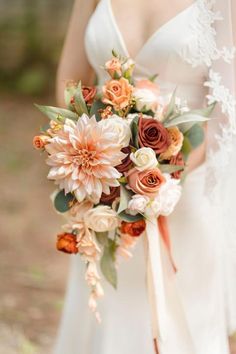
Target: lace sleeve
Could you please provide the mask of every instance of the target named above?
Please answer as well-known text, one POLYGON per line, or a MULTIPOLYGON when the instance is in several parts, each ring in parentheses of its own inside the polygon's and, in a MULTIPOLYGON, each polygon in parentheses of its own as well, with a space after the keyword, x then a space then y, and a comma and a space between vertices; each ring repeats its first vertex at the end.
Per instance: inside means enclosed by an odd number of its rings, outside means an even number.
POLYGON ((236 29, 236 0, 197 0, 198 12, 196 16, 192 21, 191 28, 193 40, 188 48, 184 48, 182 54, 183 59, 194 67, 205 64, 208 68, 208 77, 204 85, 209 88, 207 99, 209 103, 216 101, 217 105, 212 118, 208 123, 207 136, 206 171, 207 170, 205 191, 210 200, 213 204, 214 208, 217 208, 222 229, 222 251, 224 255, 226 309, 229 335, 236 330, 236 255, 236 223, 235 210, 236 190, 235 186, 236 176, 236 116, 235 111, 236 103, 235 96, 236 68, 235 51, 236 29))

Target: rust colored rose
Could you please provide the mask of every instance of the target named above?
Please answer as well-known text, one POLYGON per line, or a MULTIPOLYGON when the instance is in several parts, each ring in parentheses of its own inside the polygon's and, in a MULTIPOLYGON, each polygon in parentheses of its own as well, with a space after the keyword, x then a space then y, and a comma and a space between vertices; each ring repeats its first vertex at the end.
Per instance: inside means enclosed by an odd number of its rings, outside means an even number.
POLYGON ((143 147, 149 147, 153 149, 156 153, 156 154, 160 154, 166 151, 168 148, 170 144, 170 140, 169 135, 167 130, 163 125, 162 123, 155 119, 151 118, 143 118, 141 114, 140 116, 138 125, 139 127, 139 134, 138 138, 140 146, 143 147))
POLYGON ((70 254, 77 254, 78 252, 77 242, 76 235, 68 233, 64 233, 57 236, 57 245, 56 243, 57 250, 70 254))
POLYGON ((121 76, 122 72, 122 66, 118 58, 112 58, 112 59, 106 62, 105 64, 105 68, 106 70, 113 79, 115 75, 116 74, 120 76, 121 76))
POLYGON ((135 168, 132 168, 127 174, 128 185, 135 193, 148 196, 151 197, 155 196, 160 188, 166 181, 166 179, 158 168, 156 168, 148 170, 140 171, 135 168))
POLYGON ((93 103, 97 90, 95 86, 82 86, 82 91, 83 97, 85 101, 88 105, 91 105, 93 103))
POLYGON ((110 194, 108 194, 102 193, 101 197, 100 202, 107 205, 111 205, 116 198, 120 196, 120 187, 110 187, 110 194))
POLYGON ((123 234, 127 234, 131 236, 136 237, 140 236, 145 230, 146 226, 145 220, 141 220, 133 222, 128 222, 122 221, 121 223, 121 227, 120 229, 123 234))
POLYGON ((45 135, 38 135, 40 136, 35 136, 33 139, 33 145, 35 149, 40 149, 44 148, 44 147, 49 141, 50 139, 51 138, 45 135))
MULTIPOLYGON (((184 168, 185 164, 183 157, 183 155, 180 151, 177 155, 172 157, 170 161, 170 164, 178 166, 183 166, 184 168)), ((176 179, 180 179, 183 171, 184 169, 183 167, 183 169, 176 171, 171 174, 172 177, 176 179)))
POLYGON ((127 155, 117 167, 116 165, 116 169, 121 173, 127 172, 129 169, 129 168, 132 164, 132 162, 130 158, 131 151, 131 147, 129 146, 122 148, 121 151, 126 154, 127 154, 127 155))
POLYGON ((110 105, 114 106, 115 110, 119 111, 127 107, 130 103, 132 97, 133 87, 134 86, 130 85, 128 80, 122 77, 118 80, 111 80, 106 83, 103 87, 103 102, 110 105))

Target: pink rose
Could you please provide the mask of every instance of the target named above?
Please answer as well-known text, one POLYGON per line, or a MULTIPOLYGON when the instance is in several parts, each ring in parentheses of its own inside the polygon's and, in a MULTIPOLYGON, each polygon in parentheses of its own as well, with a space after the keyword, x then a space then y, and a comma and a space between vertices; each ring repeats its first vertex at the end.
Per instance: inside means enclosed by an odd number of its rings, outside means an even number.
POLYGON ((139 171, 135 168, 133 168, 126 174, 128 182, 128 184, 131 190, 136 193, 141 195, 145 195, 150 197, 154 197, 158 192, 160 188, 166 181, 165 177, 163 175, 159 169, 157 168, 152 169, 143 171, 139 171))

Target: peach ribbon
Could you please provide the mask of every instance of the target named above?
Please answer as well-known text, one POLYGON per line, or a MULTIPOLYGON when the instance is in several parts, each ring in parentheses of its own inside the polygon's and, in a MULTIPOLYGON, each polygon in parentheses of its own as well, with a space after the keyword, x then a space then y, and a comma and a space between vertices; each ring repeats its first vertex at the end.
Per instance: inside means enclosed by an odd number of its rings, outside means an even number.
POLYGON ((152 330, 155 352, 157 354, 169 354, 172 350, 174 343, 172 343, 172 338, 180 348, 175 352, 179 354, 181 349, 181 354, 190 354, 194 353, 193 345, 190 333, 189 334, 188 326, 179 296, 175 283, 175 277, 176 267, 174 263, 171 251, 171 242, 168 227, 167 218, 159 215, 158 219, 154 217, 146 221, 146 236, 144 239, 147 258, 147 280, 149 301, 151 309, 151 316, 152 330))

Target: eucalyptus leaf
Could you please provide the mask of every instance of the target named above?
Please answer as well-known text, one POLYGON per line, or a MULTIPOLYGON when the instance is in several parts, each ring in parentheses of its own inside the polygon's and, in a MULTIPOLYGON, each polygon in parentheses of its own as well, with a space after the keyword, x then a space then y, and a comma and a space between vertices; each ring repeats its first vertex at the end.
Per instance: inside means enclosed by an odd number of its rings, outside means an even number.
POLYGON ((56 196, 54 200, 54 205, 55 209, 61 213, 67 212, 72 206, 73 205, 74 197, 71 193, 65 194, 64 190, 61 190, 56 196))
POLYGON ((183 170, 183 166, 174 165, 168 164, 162 164, 158 165, 158 166, 162 173, 169 173, 169 174, 173 173, 177 171, 183 170))
POLYGON ((94 233, 96 234, 96 237, 98 241, 101 245, 106 245, 108 241, 108 231, 104 232, 98 232, 94 233))
POLYGON ((74 108, 72 104, 71 103, 72 98, 74 98, 74 94, 75 94, 77 88, 77 84, 73 85, 70 85, 65 88, 64 93, 64 97, 65 103, 68 109, 73 110, 74 108))
POLYGON ((192 150, 192 147, 190 142, 188 138, 186 137, 185 136, 183 143, 183 145, 181 151, 183 153, 185 161, 186 161, 188 157, 192 150))
POLYGON ((95 116, 97 121, 100 121, 101 120, 101 116, 99 112, 99 110, 103 109, 107 106, 100 100, 95 100, 92 105, 90 109, 90 116, 96 115, 95 116))
POLYGON ((209 117, 212 113, 216 105, 216 102, 211 103, 213 104, 208 105, 208 106, 201 109, 193 110, 190 112, 192 113, 201 115, 205 117, 209 117))
POLYGON ((133 194, 124 187, 126 186, 120 185, 120 201, 119 206, 117 212, 118 214, 127 209, 129 201, 130 201, 132 195, 133 194))
POLYGON ((185 135, 185 137, 187 137, 193 149, 197 148, 197 147, 203 143, 205 135, 204 132, 203 128, 198 124, 195 124, 189 129, 185 135))
POLYGON ((138 137, 138 128, 139 116, 137 115, 132 121, 130 126, 132 135, 132 140, 135 148, 136 146, 137 150, 139 148, 138 137))
POLYGON ((155 74, 151 76, 147 79, 150 80, 148 81, 155 82, 156 78, 160 75, 159 74, 155 74))
POLYGON ((141 220, 144 218, 143 215, 140 214, 134 215, 127 214, 124 210, 123 212, 119 213, 119 215, 118 215, 121 220, 128 222, 133 222, 141 220))
POLYGON ((63 121, 67 118, 76 121, 78 120, 78 115, 75 113, 69 110, 56 107, 48 106, 46 106, 35 104, 36 107, 51 120, 53 120, 58 123, 64 122, 63 121))
POLYGON ((167 120, 174 114, 176 105, 176 93, 177 89, 176 87, 173 93, 169 104, 168 105, 167 110, 165 114, 164 119, 163 121, 167 120))
POLYGON ((176 117, 163 123, 166 128, 168 127, 177 126, 180 124, 184 123, 193 122, 197 123, 198 122, 204 122, 210 119, 201 115, 189 112, 184 114, 183 114, 176 117))
POLYGON ((81 114, 87 114, 88 116, 88 111, 87 106, 84 99, 82 92, 82 86, 80 81, 74 95, 74 107, 79 116, 83 115, 81 114))
POLYGON ((104 276, 111 285, 115 288, 117 287, 117 273, 115 265, 115 257, 116 245, 114 241, 109 239, 108 243, 109 244, 105 245, 103 255, 101 259, 100 264, 101 270, 104 276))

